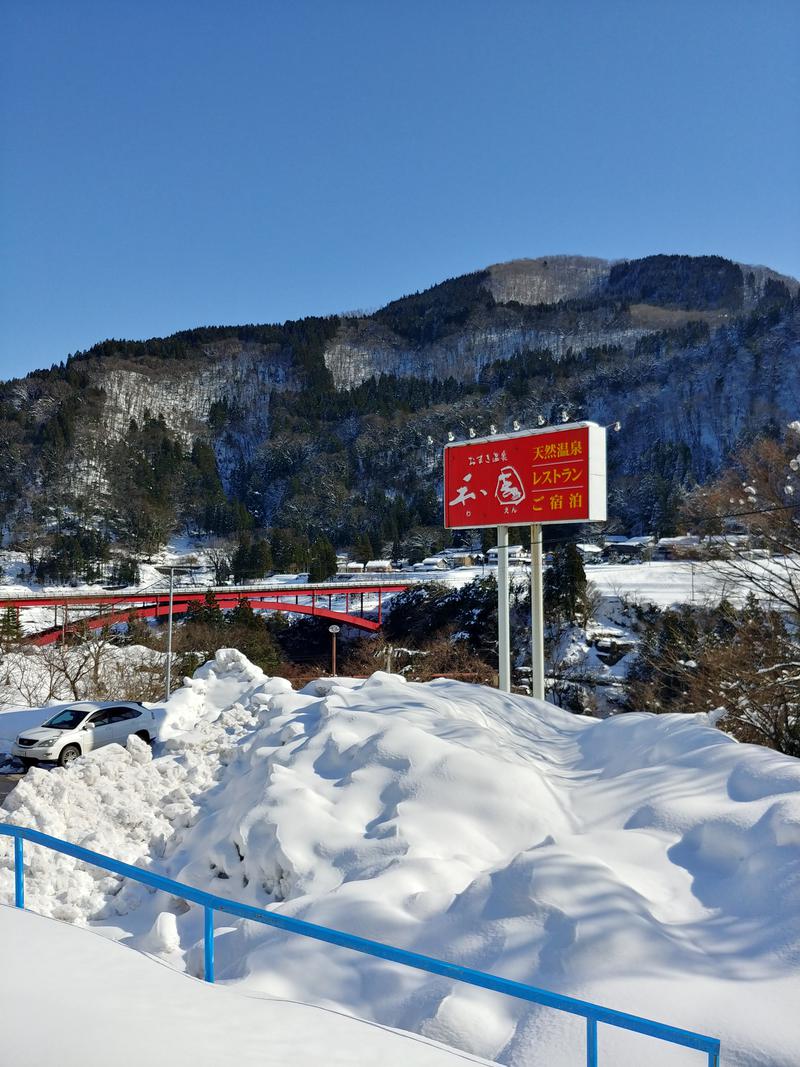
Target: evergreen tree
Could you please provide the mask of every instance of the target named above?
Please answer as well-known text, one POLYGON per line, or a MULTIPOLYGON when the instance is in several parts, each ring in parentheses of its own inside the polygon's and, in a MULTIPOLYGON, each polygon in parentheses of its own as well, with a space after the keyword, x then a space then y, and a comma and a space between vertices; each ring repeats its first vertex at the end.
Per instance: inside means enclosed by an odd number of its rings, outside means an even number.
POLYGON ((575 545, 571 543, 565 546, 559 546, 553 551, 551 564, 544 572, 544 590, 545 614, 551 622, 575 622, 587 593, 587 581, 580 553, 575 545))
POLYGON ((249 536, 245 536, 233 554, 231 560, 231 568, 234 580, 237 584, 262 578, 272 566, 272 554, 269 544, 263 539, 252 541, 249 536))
POLYGON ((274 674, 280 669, 282 662, 281 652, 267 622, 262 616, 255 613, 247 600, 242 599, 227 616, 225 640, 240 651, 252 662, 269 674, 274 674))
POLYGON ((359 535, 356 540, 354 552, 354 559, 359 562, 366 563, 374 558, 374 548, 368 532, 365 531, 359 535))
POLYGON ((309 581, 323 581, 336 574, 338 567, 335 549, 329 540, 325 536, 320 536, 314 542, 311 549, 311 563, 309 573, 309 581))
POLYGON ((6 647, 17 644, 22 640, 23 633, 19 617, 19 609, 12 607, 7 607, 0 618, 0 647, 6 647))
POLYGON ((225 624, 225 618, 213 592, 209 590, 205 595, 203 602, 192 602, 187 611, 187 626, 193 625, 207 627, 213 630, 222 630, 225 624))

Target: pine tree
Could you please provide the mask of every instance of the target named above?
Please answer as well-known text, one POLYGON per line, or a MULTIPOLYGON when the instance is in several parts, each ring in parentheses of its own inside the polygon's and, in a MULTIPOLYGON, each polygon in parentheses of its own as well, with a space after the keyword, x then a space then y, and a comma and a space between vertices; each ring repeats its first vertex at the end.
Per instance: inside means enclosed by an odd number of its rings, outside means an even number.
POLYGON ((325 536, 320 536, 314 542, 311 549, 311 561, 309 573, 309 580, 313 582, 323 581, 336 574, 338 567, 335 549, 329 540, 325 536))
POLYGON ((189 606, 187 613, 187 625, 195 624, 208 627, 214 630, 221 630, 225 624, 225 618, 213 592, 209 589, 206 593, 202 603, 192 602, 189 606))
POLYGON ((572 623, 577 619, 581 606, 585 599, 587 584, 586 576, 581 555, 574 543, 570 543, 566 545, 564 568, 564 577, 565 581, 564 594, 564 604, 568 618, 572 623))
POLYGON ((544 587, 545 613, 549 620, 555 622, 565 621, 574 622, 577 618, 586 596, 587 581, 580 553, 575 545, 571 543, 565 546, 559 546, 552 552, 552 562, 545 572, 544 587))
POLYGON ((374 558, 374 549, 368 532, 364 532, 358 536, 356 541, 354 555, 355 560, 362 563, 366 563, 374 558))
POLYGON ((8 607, 0 618, 0 646, 5 647, 17 644, 21 641, 23 635, 19 615, 19 609, 12 607, 8 607))

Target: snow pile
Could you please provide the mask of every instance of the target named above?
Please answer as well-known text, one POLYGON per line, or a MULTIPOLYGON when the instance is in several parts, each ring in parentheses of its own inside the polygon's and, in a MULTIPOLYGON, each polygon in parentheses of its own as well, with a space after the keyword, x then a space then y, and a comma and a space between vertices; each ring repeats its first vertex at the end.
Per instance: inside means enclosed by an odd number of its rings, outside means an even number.
MULTIPOLYGON (((153 760, 148 746, 135 736, 129 740, 127 750, 115 744, 99 750, 90 757, 77 762, 73 769, 31 770, 8 797, 5 806, 9 821, 39 830, 127 862, 136 862, 163 852, 165 843, 173 832, 173 823, 191 819, 193 810, 183 770, 175 761, 153 760)), ((117 877, 51 851, 27 845, 30 874, 26 879, 27 905, 35 912, 78 923, 107 910, 108 902, 119 893, 123 883, 117 877)), ((10 862, 11 845, 4 839, 0 861, 5 868, 10 862)), ((0 900, 9 904, 13 898, 5 880, 0 900)))
MULTIPOLYGON (((146 863, 198 887, 390 943, 723 1038, 725 1067, 793 1067, 800 1041, 794 1006, 800 993, 800 761, 732 741, 699 717, 626 715, 599 722, 527 699, 444 679, 424 686, 381 673, 364 682, 314 684, 297 694, 279 679, 268 680, 236 653, 222 653, 167 705, 165 754, 149 763, 140 751, 91 756, 67 772, 35 775, 11 819, 36 818, 41 828, 82 842, 92 833, 95 848, 146 863), (57 776, 76 779, 68 797, 43 785, 57 776), (98 802, 99 782, 86 779, 89 766, 116 796, 98 802)), ((217 916, 217 976, 248 992, 316 1002, 418 1033, 501 1063, 555 1067, 580 1062, 585 1037, 581 1020, 228 917, 217 916)), ((36 865, 27 882, 38 903, 58 886, 61 902, 103 919, 131 943, 199 975, 202 957, 202 915, 161 895, 53 882, 54 872, 36 865)), ((617 1065, 686 1063, 689 1052, 602 1027, 600 1057, 617 1065)))
MULTIPOLYGON (((176 692, 161 712, 160 736, 168 740, 157 748, 165 754, 154 760, 149 747, 135 736, 128 739, 127 748, 111 744, 76 762, 71 768, 31 769, 7 798, 5 806, 9 821, 39 830, 127 862, 154 866, 168 851, 175 830, 190 824, 198 811, 193 798, 209 790, 230 759, 234 740, 253 727, 253 713, 246 705, 251 693, 271 686, 262 672, 234 650, 222 650, 176 692)), ((73 922, 130 912, 146 895, 146 891, 104 871, 88 867, 68 857, 28 845, 30 872, 27 878, 26 904, 38 913, 73 922)), ((0 841, 0 868, 7 873, 0 887, 0 901, 8 903, 14 898, 8 875, 13 862, 10 842, 0 841)), ((290 684, 281 679, 278 686, 290 684)))

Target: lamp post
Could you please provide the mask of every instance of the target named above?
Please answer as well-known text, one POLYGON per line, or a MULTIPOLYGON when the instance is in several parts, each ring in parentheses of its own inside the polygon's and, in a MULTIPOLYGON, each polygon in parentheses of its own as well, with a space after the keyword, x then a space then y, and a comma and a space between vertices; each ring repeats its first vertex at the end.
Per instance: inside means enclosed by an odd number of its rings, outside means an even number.
POLYGON ((332 676, 336 677, 337 666, 336 665, 337 634, 340 632, 340 626, 333 624, 327 628, 332 638, 331 658, 332 662, 332 676))
POLYGON ((182 574, 191 573, 193 568, 186 565, 166 565, 155 567, 159 573, 169 576, 169 596, 166 665, 165 690, 165 701, 169 699, 171 690, 172 643, 173 621, 174 581, 175 573, 182 574))

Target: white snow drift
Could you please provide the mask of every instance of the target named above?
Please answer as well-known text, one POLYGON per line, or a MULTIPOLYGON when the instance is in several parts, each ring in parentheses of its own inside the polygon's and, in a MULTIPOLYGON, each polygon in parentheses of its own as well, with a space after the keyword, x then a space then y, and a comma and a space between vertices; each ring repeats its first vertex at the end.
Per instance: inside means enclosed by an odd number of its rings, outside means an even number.
MULTIPOLYGON (((7 800, 7 818, 156 869, 213 892, 723 1038, 724 1067, 796 1067, 800 1037, 795 1006, 800 987, 800 761, 733 741, 696 716, 625 715, 602 721, 579 717, 531 700, 446 680, 418 686, 381 673, 364 682, 318 682, 297 694, 229 650, 201 670, 166 705, 163 745, 153 760, 143 744, 100 750, 65 771, 33 771, 7 800)), ((216 945, 218 978, 245 992, 312 1002, 417 1033, 503 1064, 560 1067, 582 1062, 583 1021, 263 927, 218 915, 216 945)), ((202 916, 198 910, 33 848, 27 899, 41 913, 88 923, 197 976, 202 968, 202 916)), ((701 1055, 602 1027, 601 1063, 699 1064, 701 1055)), ((2 872, 3 900, 11 900, 10 870, 2 872)))
POLYGON ((2 1046, 4 1063, 74 1067, 245 1067, 284 1067, 288 1063, 337 1067, 457 1067, 484 1062, 451 1051, 422 1038, 364 1024, 343 1015, 302 1004, 231 995, 230 991, 180 976, 102 938, 77 931, 32 914, 0 909, 0 929, 4 966, 0 974, 0 995, 4 1008, 2 1046))

